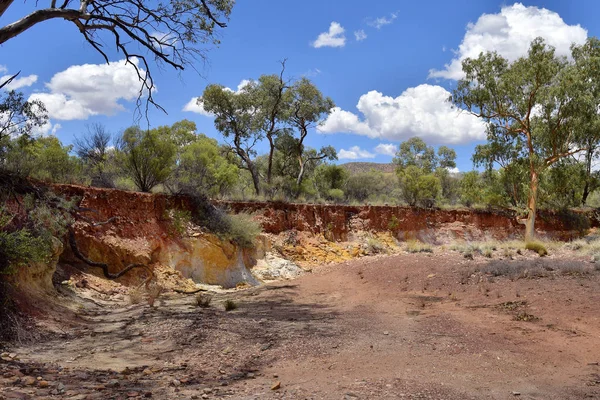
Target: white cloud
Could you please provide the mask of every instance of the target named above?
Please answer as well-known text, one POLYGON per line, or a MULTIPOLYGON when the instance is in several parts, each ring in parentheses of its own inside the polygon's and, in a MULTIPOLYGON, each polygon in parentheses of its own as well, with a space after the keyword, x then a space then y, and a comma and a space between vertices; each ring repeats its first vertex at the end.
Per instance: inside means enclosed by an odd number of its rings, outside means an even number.
POLYGON ((199 97, 194 97, 184 106, 183 111, 192 112, 200 114, 200 115, 212 117, 214 115, 204 109, 202 99, 201 101, 199 97))
POLYGON ((354 32, 355 38, 358 41, 362 41, 366 39, 367 37, 367 35, 363 29, 354 32))
POLYGON ((318 68, 313 68, 304 73, 302 76, 309 77, 313 77, 317 76, 323 72, 318 68))
POLYGON ((555 47, 557 55, 569 55, 571 43, 584 43, 587 37, 587 31, 579 25, 567 25, 562 19, 558 13, 542 8, 532 6, 528 7, 516 2, 513 6, 504 6, 498 14, 484 14, 480 16, 476 23, 469 23, 464 37, 456 53, 456 57, 442 70, 430 69, 429 78, 459 79, 463 77, 461 62, 466 58, 477 58, 481 52, 496 51, 511 62, 527 53, 531 41, 537 37, 543 37, 547 43, 555 47))
POLYGON ((2 65, 0 65, 0 73, 4 73, 8 72, 8 70, 6 66, 2 65))
MULTIPOLYGON (((28 87, 34 84, 38 79, 38 75, 28 75, 30 76, 19 77, 15 78, 8 84, 3 88, 8 91, 13 90, 17 90, 24 87, 28 87)), ((0 77, 0 82, 4 82, 12 76, 10 75, 7 75, 0 77)))
POLYGON ((43 125, 41 126, 35 126, 32 130, 32 134, 36 136, 47 136, 48 134, 53 135, 57 134, 55 133, 62 127, 59 123, 53 124, 50 120, 43 125))
MULTIPOLYGON (((90 116, 99 114, 110 116, 125 109, 121 101, 131 101, 137 98, 141 87, 141 83, 133 66, 126 64, 126 60, 122 60, 108 64, 94 64, 74 65, 54 75, 46 86, 50 92, 31 94, 30 99, 40 100, 45 104, 50 118, 63 120, 86 119, 90 116)), ((132 59, 133 64, 138 65, 138 59, 132 59)))
POLYGON ((316 48, 325 47, 341 47, 345 46, 346 38, 344 35, 345 30, 339 23, 334 21, 335 22, 331 22, 328 32, 324 32, 320 34, 317 38, 311 45, 316 48))
POLYGON ((357 159, 374 158, 376 154, 373 154, 367 151, 362 149, 358 146, 352 146, 349 150, 341 149, 339 150, 338 155, 338 159, 350 159, 354 160, 357 159))
POLYGON ((238 84, 237 88, 236 93, 238 93, 242 91, 246 86, 255 82, 254 80, 244 79, 238 84))
POLYGON ((377 91, 371 91, 361 96, 357 105, 357 110, 365 116, 362 120, 355 114, 337 107, 333 108, 332 112, 324 123, 318 127, 318 131, 324 133, 348 132, 375 138, 402 141, 414 136, 418 136, 425 140, 434 144, 456 144, 485 139, 485 126, 483 122, 471 115, 453 108, 448 100, 450 93, 445 89, 439 86, 423 84, 406 90, 399 96, 395 98, 384 95, 377 91))
POLYGON ((451 174, 457 174, 461 171, 456 167, 452 168, 447 168, 448 172, 451 174))
POLYGON ((397 17, 397 13, 391 13, 389 17, 380 17, 368 22, 369 25, 375 27, 376 29, 380 29, 384 26, 392 23, 397 17))
POLYGON ((398 151, 398 146, 393 144, 385 144, 381 143, 375 147, 374 151, 379 154, 390 156, 395 156, 397 151, 398 151))

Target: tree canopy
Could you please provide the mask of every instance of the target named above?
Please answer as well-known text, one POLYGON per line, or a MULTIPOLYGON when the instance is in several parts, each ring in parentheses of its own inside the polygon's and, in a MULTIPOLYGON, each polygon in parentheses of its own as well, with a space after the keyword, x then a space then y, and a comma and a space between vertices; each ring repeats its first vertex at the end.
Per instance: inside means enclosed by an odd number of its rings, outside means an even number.
POLYGON ((508 166, 523 162, 528 166, 529 188, 527 204, 526 240, 533 240, 540 174, 560 160, 584 150, 588 139, 598 141, 598 131, 590 128, 598 121, 597 111, 600 97, 589 94, 594 93, 597 79, 593 75, 594 71, 599 71, 600 60, 597 41, 591 38, 584 47, 573 47, 574 61, 556 56, 554 48, 545 44, 542 38, 532 41, 528 54, 511 63, 495 52, 482 54, 476 59, 467 58, 463 62, 464 79, 460 80, 451 97, 452 102, 458 107, 484 120, 487 124, 487 144, 477 147, 475 158, 476 162, 485 163, 489 166, 496 164, 508 166))

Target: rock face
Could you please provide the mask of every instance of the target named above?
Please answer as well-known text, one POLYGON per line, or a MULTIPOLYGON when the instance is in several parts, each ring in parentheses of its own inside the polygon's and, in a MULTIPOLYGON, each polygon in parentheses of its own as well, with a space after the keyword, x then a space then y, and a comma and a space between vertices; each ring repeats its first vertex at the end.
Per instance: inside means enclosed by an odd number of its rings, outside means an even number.
POLYGON ((198 237, 187 238, 178 243, 168 242, 165 246, 155 250, 156 262, 169 266, 180 272, 185 278, 189 278, 196 282, 222 286, 230 289, 240 283, 255 285, 260 284, 252 274, 249 269, 254 263, 252 252, 238 247, 228 242, 224 242, 211 235, 203 235, 198 237))
MULTIPOLYGON (((522 237, 525 227, 517 221, 516 214, 509 210, 494 211, 463 209, 455 210, 425 209, 397 206, 359 206, 285 203, 275 202, 220 202, 219 204, 235 213, 244 212, 258 215, 265 232, 276 234, 290 230, 322 234, 330 240, 347 241, 352 232, 361 231, 382 232, 391 230, 399 240, 417 239, 429 243, 440 243, 448 239, 479 240, 489 238, 502 239, 522 237)), ((595 216, 582 213, 562 213, 540 212, 536 221, 536 231, 540 236, 565 240, 582 236, 589 227, 600 225, 595 216)))
POLYGON ((280 257, 273 253, 268 252, 264 258, 260 259, 252 270, 253 274, 264 281, 275 280, 292 279, 302 274, 303 270, 293 262, 280 257))
MULTIPOLYGON (((242 283, 254 285, 259 283, 249 270, 256 263, 257 249, 243 249, 233 243, 221 240, 213 235, 196 230, 192 235, 180 235, 174 231, 168 213, 170 209, 189 209, 189 202, 183 197, 150 194, 67 185, 56 185, 55 189, 70 198, 80 198, 79 207, 88 211, 85 216, 97 222, 106 221, 112 219, 110 223, 97 225, 84 221, 78 221, 74 226, 76 240, 80 249, 89 259, 108 264, 110 272, 114 273, 121 270, 131 263, 141 263, 151 267, 164 266, 172 267, 184 277, 199 283, 220 285, 228 289, 242 283)), ((146 274, 144 270, 140 269, 119 279, 122 283, 139 282, 140 274, 146 274)), ((82 264, 67 248, 60 259, 64 262, 82 264)))
MULTIPOLYGON (((70 198, 79 198, 79 205, 89 219, 97 222, 111 220, 105 224, 96 224, 84 221, 77 222, 74 227, 77 241, 82 252, 91 259, 109 264, 112 273, 119 271, 131 263, 172 267, 182 275, 197 282, 233 287, 241 283, 253 285, 259 283, 250 271, 256 266, 256 274, 261 279, 290 278, 298 272, 294 265, 283 263, 270 252, 268 241, 264 240, 254 249, 245 249, 198 230, 182 236, 174 232, 169 212, 174 209, 191 211, 191 200, 185 197, 142 193, 68 185, 54 185, 54 190, 70 198)), ((512 212, 504 211, 423 209, 391 206, 362 206, 295 204, 268 202, 218 202, 234 213, 245 212, 255 214, 266 233, 275 234, 292 231, 318 236, 328 241, 348 241, 358 232, 391 232, 396 239, 403 240, 417 239, 430 243, 443 243, 450 240, 479 240, 488 238, 503 239, 520 237, 524 230, 512 212)), ((586 227, 598 225, 598 220, 587 215, 573 213, 569 215, 540 213, 537 222, 538 234, 552 238, 567 239, 582 235, 586 227)), ((63 262, 80 263, 67 248, 60 257, 63 262)), ((140 276, 128 276, 121 279, 125 284, 130 278, 139 281, 140 276)))
POLYGON ((63 251, 63 244, 57 239, 53 238, 52 243, 52 254, 48 262, 41 262, 31 263, 25 266, 16 269, 14 274, 6 275, 8 279, 18 287, 20 291, 27 292, 30 296, 35 297, 50 295, 54 293, 53 281, 52 280, 59 258, 63 251))

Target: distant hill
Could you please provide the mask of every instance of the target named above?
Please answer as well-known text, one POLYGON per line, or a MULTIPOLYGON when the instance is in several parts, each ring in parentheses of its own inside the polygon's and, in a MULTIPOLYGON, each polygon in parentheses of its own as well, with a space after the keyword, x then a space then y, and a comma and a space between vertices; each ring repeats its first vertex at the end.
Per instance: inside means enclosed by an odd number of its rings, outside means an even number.
POLYGON ((394 173, 396 169, 395 165, 391 163, 385 163, 363 162, 349 162, 351 163, 340 164, 340 166, 346 169, 349 173, 354 174, 371 171, 369 170, 373 169, 386 173, 394 173))

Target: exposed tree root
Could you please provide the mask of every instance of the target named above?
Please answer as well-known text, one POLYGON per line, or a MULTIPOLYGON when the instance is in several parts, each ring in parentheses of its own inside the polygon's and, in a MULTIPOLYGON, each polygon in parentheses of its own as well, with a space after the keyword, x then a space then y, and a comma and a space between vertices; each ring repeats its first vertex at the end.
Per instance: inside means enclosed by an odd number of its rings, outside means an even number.
POLYGON ((75 237, 74 229, 71 225, 68 230, 69 232, 69 243, 72 250, 75 256, 86 264, 93 267, 101 268, 103 272, 104 277, 110 280, 114 280, 119 278, 123 276, 133 269, 138 268, 142 268, 146 270, 150 274, 152 279, 154 275, 152 271, 148 266, 144 264, 134 263, 130 264, 122 270, 114 274, 109 272, 109 268, 108 264, 100 262, 93 261, 89 259, 83 255, 78 247, 75 237))
POLYGON ((177 293, 189 295, 198 293, 204 291, 208 291, 207 289, 203 289, 202 288, 192 291, 188 291, 177 289, 172 289, 173 291, 177 293))

